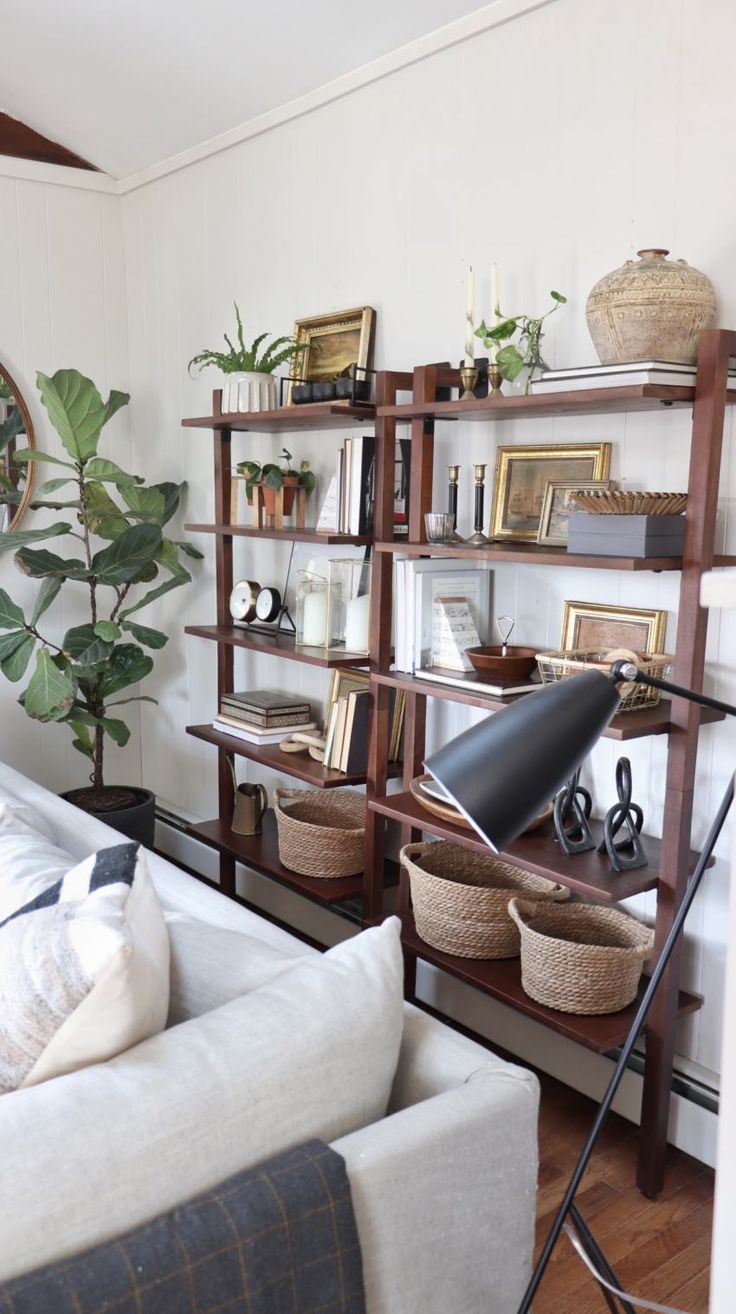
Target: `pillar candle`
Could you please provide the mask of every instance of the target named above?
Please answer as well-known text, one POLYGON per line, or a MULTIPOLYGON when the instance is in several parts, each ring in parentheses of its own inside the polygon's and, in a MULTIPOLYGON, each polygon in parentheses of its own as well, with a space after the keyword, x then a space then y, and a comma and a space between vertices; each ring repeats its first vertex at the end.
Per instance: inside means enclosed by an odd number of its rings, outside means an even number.
POLYGON ((467 284, 466 319, 465 346, 465 366, 473 366, 475 356, 474 329, 474 275, 472 265, 469 269, 467 284))
POLYGON ((345 645, 346 651, 359 653, 369 651, 370 594, 365 594, 347 601, 346 608, 345 631, 345 645))
POLYGON ((327 641, 327 590, 323 589, 309 592, 305 594, 303 602, 303 614, 302 643, 311 646, 324 646, 327 641))

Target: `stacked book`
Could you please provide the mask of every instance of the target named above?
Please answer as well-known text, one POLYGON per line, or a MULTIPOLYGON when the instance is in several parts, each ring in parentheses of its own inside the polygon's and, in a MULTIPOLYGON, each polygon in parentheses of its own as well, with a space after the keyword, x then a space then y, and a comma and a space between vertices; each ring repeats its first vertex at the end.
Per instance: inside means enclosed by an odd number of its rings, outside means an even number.
POLYGON ((227 693, 221 697, 219 714, 213 721, 213 728, 251 744, 264 746, 278 743, 296 729, 305 730, 314 728, 315 723, 311 718, 310 704, 302 699, 275 691, 248 691, 240 693, 227 693))
MULTIPOLYGON (((607 388, 650 384, 672 386, 693 387, 696 379, 696 366, 681 363, 649 360, 650 361, 620 362, 609 365, 597 365, 544 371, 538 379, 532 381, 531 392, 536 395, 601 388, 607 388)), ((736 370, 730 369, 729 374, 729 386, 736 378, 736 370)))
POLYGON ((316 527, 318 532, 335 532, 353 535, 366 535, 371 532, 373 520, 373 502, 375 450, 375 436, 367 434, 347 437, 337 454, 336 472, 331 481, 316 527))
POLYGON ((370 693, 366 690, 352 690, 345 695, 337 698, 332 704, 326 729, 324 767, 347 773, 365 773, 367 766, 370 693))
MULTIPOLYGON (((460 563, 451 558, 404 559, 398 556, 395 560, 394 616, 395 664, 397 669, 413 674, 421 667, 442 665, 442 654, 441 605, 449 601, 466 603, 479 641, 485 643, 490 630, 491 573, 487 562, 460 563)), ((471 667, 468 661, 462 663, 462 668, 471 667)))

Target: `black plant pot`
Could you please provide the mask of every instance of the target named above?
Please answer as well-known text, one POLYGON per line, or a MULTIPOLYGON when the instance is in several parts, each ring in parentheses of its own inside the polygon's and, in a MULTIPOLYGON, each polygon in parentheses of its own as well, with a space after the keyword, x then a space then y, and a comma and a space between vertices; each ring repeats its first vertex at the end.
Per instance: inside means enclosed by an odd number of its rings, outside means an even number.
POLYGON ((155 794, 142 788, 109 786, 103 792, 103 803, 101 807, 99 794, 95 797, 89 788, 76 789, 62 793, 61 797, 120 832, 129 839, 140 843, 148 848, 153 847, 155 831, 155 794), (105 807, 107 800, 113 806, 105 807))

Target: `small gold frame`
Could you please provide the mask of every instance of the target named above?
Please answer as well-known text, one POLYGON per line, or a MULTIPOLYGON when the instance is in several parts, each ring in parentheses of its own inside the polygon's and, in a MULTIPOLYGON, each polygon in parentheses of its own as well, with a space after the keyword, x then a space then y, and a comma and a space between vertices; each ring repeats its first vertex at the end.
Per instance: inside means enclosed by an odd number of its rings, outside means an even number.
POLYGON ((360 372, 371 368, 372 362, 376 312, 370 305, 319 315, 295 321, 294 336, 298 344, 306 344, 307 349, 299 354, 292 367, 293 378, 288 384, 287 405, 292 405, 292 382, 304 381, 313 382, 333 380, 349 366, 354 364, 358 366, 357 381, 361 382, 366 376, 360 372))
POLYGON ((501 447, 497 449, 490 528, 490 536, 494 539, 536 543, 540 525, 543 499, 547 483, 557 481, 576 481, 582 487, 591 482, 606 481, 610 475, 611 443, 590 443, 586 444, 556 444, 501 447), (514 476, 517 467, 527 486, 519 491, 520 505, 514 510, 510 505, 514 490, 514 476), (518 518, 513 524, 512 517, 518 518))
POLYGON ((565 601, 560 646, 565 651, 580 649, 605 652, 618 648, 627 648, 645 655, 662 653, 664 649, 668 614, 666 610, 623 607, 579 601, 565 601), (604 631, 605 624, 618 628, 604 631))
POLYGON ((563 527, 555 522, 555 515, 561 511, 569 516, 570 508, 570 495, 576 492, 609 491, 613 485, 611 480, 590 481, 586 483, 553 480, 547 483, 544 496, 537 539, 537 543, 542 546, 566 546, 568 540, 567 519, 563 527), (560 507, 559 498, 562 493, 562 504, 560 507))

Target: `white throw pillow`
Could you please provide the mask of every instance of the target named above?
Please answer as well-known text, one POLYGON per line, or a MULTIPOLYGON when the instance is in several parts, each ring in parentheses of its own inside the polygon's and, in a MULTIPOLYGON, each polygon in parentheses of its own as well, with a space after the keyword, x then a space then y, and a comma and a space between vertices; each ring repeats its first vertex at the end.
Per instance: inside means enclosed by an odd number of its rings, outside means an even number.
POLYGON ((0 1144, 4 1149, 0 1177, 0 1281, 121 1234, 238 1172, 315 1136, 330 1141, 384 1117, 396 1067, 403 1026, 403 971, 398 919, 393 918, 321 954, 296 960, 293 968, 265 985, 210 1012, 172 1028, 104 1064, 75 1073, 55 1083, 13 1093, 0 1100, 0 1144))
POLYGON ((173 914, 166 917, 170 943, 171 959, 168 1027, 207 1012, 270 981, 316 951, 298 943, 290 949, 280 948, 246 933, 213 925, 196 918, 173 914))
POLYGON ((55 882, 75 865, 75 858, 54 844, 45 822, 27 805, 17 800, 5 797, 0 800, 0 923, 55 882))
POLYGON ((166 1020, 169 991, 169 947, 166 926, 146 864, 144 851, 135 843, 125 843, 90 856, 0 923, 0 1093, 39 1083, 111 1057, 162 1030, 166 1020))

